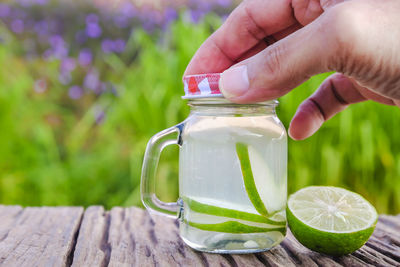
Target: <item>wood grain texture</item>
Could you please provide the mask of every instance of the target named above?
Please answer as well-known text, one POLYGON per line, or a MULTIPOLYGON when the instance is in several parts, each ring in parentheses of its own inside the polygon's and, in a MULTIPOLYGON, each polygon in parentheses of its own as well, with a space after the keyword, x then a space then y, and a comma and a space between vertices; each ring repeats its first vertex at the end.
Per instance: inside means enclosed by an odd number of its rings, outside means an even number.
POLYGON ((105 212, 103 207, 97 206, 92 206, 87 209, 83 217, 73 257, 72 266, 107 266, 110 252, 107 239, 108 239, 107 234, 109 230, 109 215, 105 212))
POLYGON ((22 211, 22 208, 19 206, 0 206, 0 241, 4 240, 7 236, 13 225, 13 224, 22 211))
POLYGON ((313 252, 304 247, 296 241, 290 231, 283 243, 268 252, 244 255, 221 255, 197 252, 185 245, 179 237, 178 223, 174 220, 155 215, 151 216, 144 210, 137 208, 114 208, 110 211, 105 211, 103 207, 97 206, 90 207, 83 213, 82 208, 22 208, 18 206, 0 206, 0 266, 96 266, 211 266, 279 266, 305 266, 400 266, 400 216, 381 215, 374 233, 367 244, 353 254, 341 257, 332 257, 313 252))
POLYGON ((83 208, 77 207, 52 207, 28 208, 0 206, 0 266, 68 266, 73 258, 68 258, 75 246, 75 239, 79 229, 83 208))
POLYGON ((90 207, 85 213, 75 251, 73 266, 221 266, 343 266, 400 266, 400 217, 382 215, 378 223, 376 231, 366 245, 351 255, 340 257, 332 257, 313 252, 299 244, 289 231, 287 237, 281 245, 269 251, 262 253, 243 255, 220 255, 198 252, 191 249, 179 238, 178 223, 171 219, 155 215, 150 216, 146 211, 138 208, 114 208, 106 213, 102 207, 90 207))
MULTIPOLYGON (((197 252, 185 245, 178 235, 177 223, 173 220, 158 216, 150 217, 146 211, 136 208, 127 208, 125 209, 117 207, 106 213, 101 207, 91 207, 85 213, 83 220, 74 255, 73 266, 191 266, 214 266, 214 264, 229 266, 234 262, 233 256, 222 256, 211 254, 205 254, 197 252), (103 227, 92 227, 99 222, 103 227)), ((254 255, 248 255, 240 259, 244 263, 252 263, 263 266, 254 255)))

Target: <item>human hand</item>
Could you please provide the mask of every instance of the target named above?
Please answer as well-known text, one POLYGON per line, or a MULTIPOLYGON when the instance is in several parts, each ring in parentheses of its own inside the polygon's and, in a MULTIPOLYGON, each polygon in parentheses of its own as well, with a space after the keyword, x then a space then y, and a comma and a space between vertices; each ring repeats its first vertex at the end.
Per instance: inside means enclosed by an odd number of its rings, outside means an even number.
POLYGON ((204 42, 192 59, 185 71, 185 75, 192 74, 221 72, 220 88, 225 97, 234 102, 243 103, 273 99, 283 95, 316 74, 331 71, 339 72, 328 77, 314 93, 300 105, 289 127, 289 134, 294 139, 305 139, 317 131, 324 122, 351 104, 370 99, 384 104, 400 106, 400 1, 396 0, 265 0, 244 0, 231 14, 222 26, 204 42))

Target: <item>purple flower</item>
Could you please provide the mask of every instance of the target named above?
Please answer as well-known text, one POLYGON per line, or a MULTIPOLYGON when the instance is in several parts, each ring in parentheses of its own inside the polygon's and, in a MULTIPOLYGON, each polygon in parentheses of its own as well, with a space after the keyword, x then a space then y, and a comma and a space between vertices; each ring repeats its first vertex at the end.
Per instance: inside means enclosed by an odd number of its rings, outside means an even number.
POLYGON ((34 25, 34 29, 35 31, 38 35, 42 35, 42 36, 47 34, 49 30, 49 28, 48 24, 46 20, 42 20, 38 22, 37 21, 34 25))
POLYGON ((24 30, 24 22, 22 20, 18 19, 11 21, 11 30, 16 33, 18 34, 23 32, 24 30))
POLYGON ((86 66, 91 64, 93 56, 91 50, 87 48, 85 48, 80 51, 78 59, 80 65, 82 66, 86 66))
POLYGON ((114 42, 112 40, 108 39, 104 39, 101 43, 101 47, 103 51, 103 52, 107 54, 113 52, 114 50, 114 42))
POLYGON ((84 87, 89 89, 95 93, 96 94, 101 94, 106 91, 107 87, 107 85, 99 80, 99 74, 97 70, 96 69, 92 69, 94 70, 89 71, 84 79, 84 87))
POLYGON ((232 5, 232 0, 217 0, 217 4, 222 7, 225 8, 227 8, 232 5))
POLYGON ((54 57, 60 59, 64 58, 64 57, 68 56, 69 50, 67 46, 63 45, 62 46, 58 46, 54 48, 52 52, 54 57))
POLYGON ((88 37, 93 38, 97 38, 101 36, 102 32, 102 30, 98 23, 88 23, 86 27, 86 33, 88 37))
POLYGON ((189 0, 188 6, 192 9, 196 9, 203 12, 203 13, 207 13, 211 11, 213 7, 214 4, 215 6, 215 1, 201 0, 189 0))
POLYGON ((61 60, 60 71, 63 72, 69 72, 73 71, 76 67, 76 63, 74 58, 65 58, 61 60))
POLYGON ((101 44, 101 45, 103 52, 107 54, 110 53, 114 52, 121 53, 125 50, 126 44, 126 42, 122 39, 117 39, 113 41, 113 40, 108 39, 104 39, 101 44))
POLYGON ((61 84, 66 85, 70 83, 72 79, 71 73, 69 72, 61 72, 59 75, 59 80, 61 84))
POLYGON ((47 84, 46 80, 42 79, 38 79, 40 80, 35 81, 34 86, 34 91, 38 93, 43 93, 45 92, 47 88, 47 84))
POLYGON ((0 4, 0 18, 4 18, 9 16, 11 12, 11 10, 10 6, 9 6, 6 4, 0 4))
POLYGON ((149 20, 145 20, 142 24, 143 29, 148 33, 152 33, 154 31, 155 27, 155 25, 153 21, 149 20))
POLYGON ((192 10, 188 11, 190 12, 190 17, 193 23, 199 23, 199 21, 203 18, 204 14, 202 11, 198 10, 192 10))
POLYGON ((178 14, 176 10, 173 8, 169 7, 164 10, 164 19, 166 24, 167 22, 167 24, 177 19, 178 18, 178 14))
POLYGON ((209 1, 203 1, 198 4, 198 9, 204 13, 207 13, 211 11, 213 7, 213 3, 209 1))
POLYGON ((63 46, 55 49, 48 49, 44 52, 42 56, 45 60, 49 60, 53 57, 59 59, 65 58, 68 54, 68 48, 63 46))
POLYGON ((86 24, 98 24, 99 20, 98 16, 95 14, 92 13, 86 16, 86 24))
POLYGON ((102 29, 98 23, 99 23, 99 19, 98 15, 92 13, 86 16, 86 35, 90 38, 96 38, 100 37, 102 33, 102 29))
POLYGON ((79 86, 75 86, 77 85, 70 87, 68 91, 68 94, 70 98, 75 100, 81 98, 83 94, 83 89, 79 86))
POLYGON ((53 35, 51 36, 50 36, 48 41, 51 47, 51 54, 56 58, 62 59, 68 55, 69 51, 68 45, 60 35, 53 35))
POLYGON ((131 18, 137 15, 137 11, 134 5, 131 3, 127 1, 121 5, 120 10, 120 14, 123 16, 131 18))
POLYGON ((114 51, 118 53, 122 53, 125 49, 126 45, 125 41, 121 39, 118 39, 114 41, 114 51))
POLYGON ((95 92, 100 85, 99 76, 99 72, 98 74, 97 70, 93 70, 89 72, 88 72, 84 79, 84 87, 85 87, 95 92))
POLYGON ((140 20, 142 23, 145 30, 149 30, 152 31, 152 26, 148 28, 147 27, 151 25, 156 26, 154 25, 159 25, 163 22, 164 14, 159 11, 150 9, 149 7, 145 7, 144 9, 143 7, 140 13, 140 20))
POLYGON ((63 46, 65 43, 63 37, 60 35, 53 35, 49 37, 49 43, 53 48, 59 46, 63 46))

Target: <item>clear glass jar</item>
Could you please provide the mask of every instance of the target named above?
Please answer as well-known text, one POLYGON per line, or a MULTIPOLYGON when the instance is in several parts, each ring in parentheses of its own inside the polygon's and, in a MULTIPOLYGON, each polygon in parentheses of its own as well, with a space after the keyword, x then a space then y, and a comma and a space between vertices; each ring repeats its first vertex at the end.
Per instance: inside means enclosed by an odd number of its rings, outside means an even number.
POLYGON ((201 98, 188 101, 192 111, 185 121, 154 136, 148 144, 142 169, 142 201, 149 210, 178 217, 180 221, 180 235, 186 244, 197 250, 218 253, 253 253, 267 250, 277 245, 284 239, 286 232, 286 219, 285 212, 287 193, 287 135, 284 127, 275 114, 276 101, 252 104, 234 104, 222 98, 201 98), (161 150, 168 144, 176 144, 180 145, 179 164, 179 199, 177 203, 163 203, 155 196, 155 172, 161 150))

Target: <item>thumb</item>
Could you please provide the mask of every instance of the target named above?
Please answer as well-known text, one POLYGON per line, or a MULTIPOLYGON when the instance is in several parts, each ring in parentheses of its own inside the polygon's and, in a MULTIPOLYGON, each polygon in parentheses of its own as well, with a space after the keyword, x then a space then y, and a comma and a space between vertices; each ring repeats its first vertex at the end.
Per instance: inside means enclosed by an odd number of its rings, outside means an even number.
POLYGON ((306 80, 313 75, 329 71, 329 67, 336 50, 331 32, 329 33, 329 27, 324 22, 323 15, 315 21, 285 38, 277 42, 255 55, 233 66, 222 73, 219 86, 224 96, 234 102, 240 103, 244 103, 260 101, 276 98, 285 94, 306 80))

